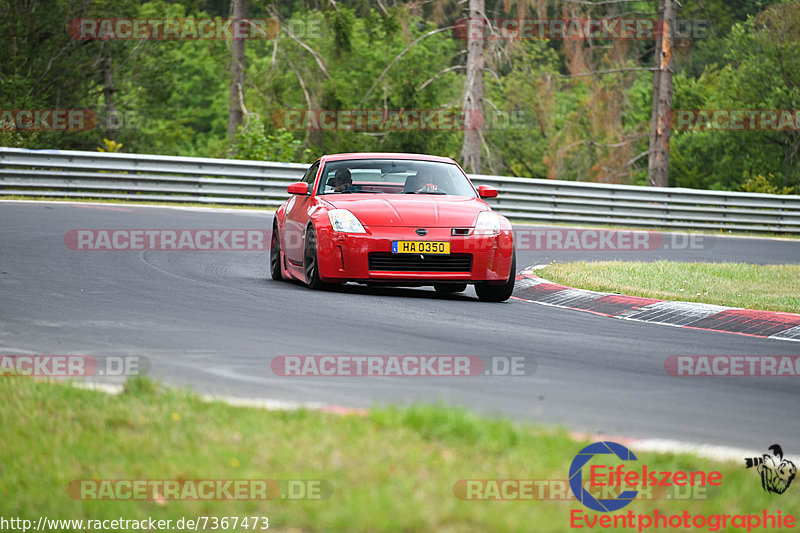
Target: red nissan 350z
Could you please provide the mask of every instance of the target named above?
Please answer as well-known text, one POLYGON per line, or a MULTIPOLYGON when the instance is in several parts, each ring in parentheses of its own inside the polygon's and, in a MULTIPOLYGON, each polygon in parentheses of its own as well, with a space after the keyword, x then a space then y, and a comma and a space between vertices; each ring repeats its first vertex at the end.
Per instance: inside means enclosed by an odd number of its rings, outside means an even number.
POLYGON ((465 291, 467 284, 473 284, 479 299, 486 301, 505 301, 512 295, 515 278, 515 258, 512 227, 506 218, 494 212, 483 199, 497 196, 497 190, 487 186, 474 187, 462 169, 450 158, 411 154, 360 153, 323 156, 310 167, 302 181, 287 186, 291 197, 277 210, 272 231, 269 267, 273 279, 297 279, 315 290, 351 281, 373 285, 418 286, 433 285, 438 292, 453 293, 465 291))

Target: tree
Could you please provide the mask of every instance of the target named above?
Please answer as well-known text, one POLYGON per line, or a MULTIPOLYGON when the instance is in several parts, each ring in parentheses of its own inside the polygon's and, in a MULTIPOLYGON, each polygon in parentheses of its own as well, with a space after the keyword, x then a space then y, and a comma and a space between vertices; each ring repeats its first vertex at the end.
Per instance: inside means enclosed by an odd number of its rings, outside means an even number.
MULTIPOLYGON (((237 132, 243 121, 243 89, 244 77, 245 43, 244 39, 234 36, 231 40, 231 56, 230 71, 231 77, 230 88, 228 132, 229 139, 233 144, 237 132)), ((234 19, 233 25, 236 26, 245 16, 245 0, 231 0, 231 12, 234 19)))
POLYGON ((467 119, 461 155, 462 163, 465 169, 470 172, 477 173, 481 172, 481 145, 483 108, 482 104, 483 96, 484 41, 483 32, 476 36, 476 31, 470 31, 475 25, 482 28, 483 24, 474 24, 479 18, 482 22, 486 18, 484 0, 469 0, 469 9, 467 37, 467 58, 465 87, 463 103, 463 111, 467 119))
POLYGON ((673 61, 672 32, 675 27, 676 14, 675 7, 675 0, 659 0, 658 13, 658 20, 662 28, 656 55, 656 69, 654 73, 653 90, 653 108, 650 137, 650 143, 648 173, 648 181, 651 186, 664 187, 669 186, 669 148, 671 128, 670 115, 672 105, 673 87, 673 61))
MULTIPOLYGON (((684 72, 676 77, 675 108, 680 109, 732 110, 756 110, 781 112, 780 116, 786 117, 791 110, 797 109, 800 101, 800 55, 797 50, 800 33, 800 2, 773 4, 746 21, 733 24, 728 35, 716 42, 717 48, 725 52, 720 65, 708 66, 697 79, 684 72)), ((689 131, 675 132, 671 153, 674 169, 672 180, 676 186, 725 190, 752 189, 757 176, 765 176, 778 191, 789 190, 800 186, 800 132, 795 129, 762 127, 763 123, 759 120, 752 126, 746 120, 743 128, 728 130, 705 126, 689 131)))

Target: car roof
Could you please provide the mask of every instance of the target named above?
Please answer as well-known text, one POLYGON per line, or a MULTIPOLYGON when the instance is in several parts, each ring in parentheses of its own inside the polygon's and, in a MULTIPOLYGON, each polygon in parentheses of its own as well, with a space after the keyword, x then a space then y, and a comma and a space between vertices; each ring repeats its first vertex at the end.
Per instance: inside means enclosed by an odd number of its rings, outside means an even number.
POLYGON ((349 153, 331 154, 325 155, 320 158, 321 162, 360 159, 393 159, 416 160, 449 163, 456 163, 453 159, 446 157, 421 154, 401 153, 377 153, 364 152, 360 153, 349 153))

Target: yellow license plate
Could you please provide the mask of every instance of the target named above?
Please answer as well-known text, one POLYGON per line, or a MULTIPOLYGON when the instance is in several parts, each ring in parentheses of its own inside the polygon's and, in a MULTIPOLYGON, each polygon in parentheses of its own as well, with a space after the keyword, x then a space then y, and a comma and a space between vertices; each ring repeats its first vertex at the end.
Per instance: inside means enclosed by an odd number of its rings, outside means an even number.
POLYGON ((450 242, 416 241, 392 241, 392 252, 399 254, 441 254, 443 255, 450 254, 450 242))

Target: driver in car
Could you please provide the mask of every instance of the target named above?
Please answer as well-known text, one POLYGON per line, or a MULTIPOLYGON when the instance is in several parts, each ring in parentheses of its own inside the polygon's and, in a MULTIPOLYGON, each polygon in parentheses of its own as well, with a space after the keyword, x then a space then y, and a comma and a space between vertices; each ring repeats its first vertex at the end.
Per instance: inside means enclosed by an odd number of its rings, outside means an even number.
POLYGON ((410 176, 407 180, 404 188, 404 192, 409 193, 432 193, 443 192, 436 183, 437 180, 433 176, 428 170, 423 169, 418 171, 415 176, 410 176))
POLYGON ((359 190, 353 185, 351 173, 348 169, 340 169, 336 171, 334 178, 334 192, 351 192, 359 190))

